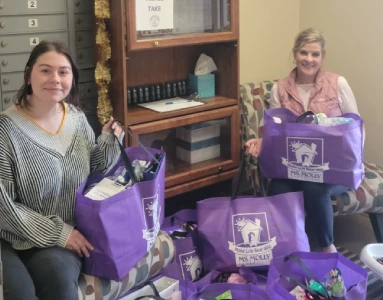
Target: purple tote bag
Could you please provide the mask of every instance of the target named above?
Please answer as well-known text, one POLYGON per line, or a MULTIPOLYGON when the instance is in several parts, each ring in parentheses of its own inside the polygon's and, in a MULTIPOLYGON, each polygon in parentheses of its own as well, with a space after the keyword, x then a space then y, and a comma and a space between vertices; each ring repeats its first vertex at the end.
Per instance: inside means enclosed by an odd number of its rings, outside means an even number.
MULTIPOLYGON (((299 258, 319 281, 323 281, 326 275, 334 268, 338 268, 341 272, 344 280, 345 286, 348 291, 345 296, 345 300, 357 300, 366 299, 367 283, 368 273, 360 266, 347 259, 339 253, 314 253, 298 252, 292 254, 299 258)), ((295 285, 290 283, 283 277, 286 276, 293 278, 304 284, 305 278, 312 279, 308 273, 295 261, 291 259, 286 259, 286 257, 277 257, 272 260, 269 270, 266 290, 271 299, 276 300, 295 300, 295 297, 289 294, 289 291, 293 289, 295 285)))
POLYGON ((270 300, 270 297, 266 293, 266 292, 255 286, 251 284, 238 284, 220 283, 212 284, 205 286, 202 290, 186 299, 189 300, 215 300, 217 296, 218 296, 229 290, 231 291, 233 299, 244 300, 270 300))
MULTIPOLYGON (((87 180, 83 182, 76 192, 76 207, 75 211, 77 228, 95 248, 90 253, 90 257, 84 259, 84 273, 91 275, 120 281, 150 249, 153 245, 158 234, 164 215, 165 155, 163 151, 147 148, 150 153, 154 155, 159 153, 163 156, 157 175, 152 179, 136 183, 132 187, 102 201, 98 201, 87 198, 82 194, 88 185, 99 181, 103 178, 114 173, 123 163, 121 157, 113 169, 105 175, 90 175, 87 180)), ((148 161, 152 160, 152 156, 140 147, 125 148, 125 152, 132 161, 136 159, 148 161)))
MULTIPOLYGON (((197 290, 196 286, 192 283, 188 281, 184 280, 179 280, 179 290, 181 293, 181 299, 187 299, 197 292, 197 290)), ((156 288, 152 282, 149 282, 144 285, 150 285, 153 291, 152 295, 150 295, 138 297, 134 299, 131 297, 127 299, 134 300, 148 299, 159 300, 172 300, 170 299, 165 299, 160 296, 159 293, 156 288)), ((143 287, 140 287, 140 288, 133 289, 135 290, 129 292, 126 296, 128 296, 135 291, 143 287)), ((155 279, 151 280, 155 282, 155 279)), ((159 278, 161 277, 157 277, 157 279, 159 278)))
MULTIPOLYGON (((252 284, 264 290, 266 289, 266 277, 262 275, 254 273, 250 269, 243 267, 241 267, 238 272, 247 282, 248 284, 252 284)), ((205 286, 212 284, 219 283, 224 283, 219 281, 222 274, 223 273, 216 271, 211 271, 199 280, 193 283, 196 285, 198 291, 202 290, 205 286)))
POLYGON ((249 196, 236 198, 239 184, 245 161, 243 153, 232 197, 220 197, 207 199, 197 202, 198 224, 198 232, 199 236, 198 249, 202 259, 205 271, 237 272, 242 265, 253 270, 262 269, 267 269, 272 258, 290 253, 294 251, 310 251, 308 240, 305 230, 305 218, 302 192, 289 193, 268 197, 253 197, 249 196))
POLYGON ((363 163, 363 120, 356 114, 346 114, 342 116, 354 119, 354 122, 327 127, 315 124, 297 123, 297 116, 289 110, 284 108, 277 108, 264 111, 264 134, 259 161, 262 174, 267 178, 291 179, 340 185, 356 189, 364 179, 363 163), (275 123, 273 117, 281 118, 282 124, 275 123))
POLYGON ((175 257, 172 263, 165 268, 162 273, 164 275, 176 279, 182 279, 192 281, 198 280, 202 272, 202 262, 194 244, 196 233, 196 228, 192 231, 184 231, 185 236, 182 238, 177 238, 174 231, 180 229, 180 225, 187 222, 196 223, 197 219, 197 215, 196 210, 186 209, 178 212, 172 216, 165 218, 163 223, 161 229, 169 234, 173 239, 176 251, 175 257))

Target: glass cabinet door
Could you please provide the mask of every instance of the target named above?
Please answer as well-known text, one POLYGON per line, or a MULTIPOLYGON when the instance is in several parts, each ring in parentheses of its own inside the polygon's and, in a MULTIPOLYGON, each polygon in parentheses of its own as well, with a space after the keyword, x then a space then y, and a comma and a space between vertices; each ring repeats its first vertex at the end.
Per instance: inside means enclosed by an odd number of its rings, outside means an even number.
MULTIPOLYGON (((181 117, 144 124, 129 127, 134 136, 138 138, 141 143, 148 147, 165 150, 166 154, 166 188, 189 182, 211 175, 221 173, 234 168, 238 165, 239 148, 237 150, 239 140, 237 124, 238 124, 238 108, 236 106, 219 109, 214 111, 199 113, 181 117)), ((138 146, 138 141, 132 138, 129 144, 133 146, 138 146)))
POLYGON ((127 0, 127 8, 128 14, 127 31, 129 34, 129 41, 128 46, 130 50, 181 45, 188 45, 206 42, 218 42, 234 40, 238 39, 238 0, 127 0))

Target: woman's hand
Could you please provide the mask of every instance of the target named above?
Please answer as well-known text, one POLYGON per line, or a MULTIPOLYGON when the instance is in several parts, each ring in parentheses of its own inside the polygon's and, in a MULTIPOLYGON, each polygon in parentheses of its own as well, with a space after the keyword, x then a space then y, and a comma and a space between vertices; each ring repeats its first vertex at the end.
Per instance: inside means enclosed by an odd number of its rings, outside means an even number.
POLYGON ((124 132, 124 128, 122 124, 118 121, 111 117, 109 121, 103 126, 102 131, 110 133, 115 135, 115 136, 119 137, 122 132, 124 132))
POLYGON ((67 249, 77 253, 82 258, 84 254, 87 257, 89 257, 89 251, 87 250, 94 250, 93 246, 89 243, 85 237, 77 230, 73 229, 71 233, 65 246, 67 249))
POLYGON ((260 152, 262 143, 262 139, 251 139, 247 141, 246 146, 246 154, 249 154, 255 157, 258 157, 260 152))

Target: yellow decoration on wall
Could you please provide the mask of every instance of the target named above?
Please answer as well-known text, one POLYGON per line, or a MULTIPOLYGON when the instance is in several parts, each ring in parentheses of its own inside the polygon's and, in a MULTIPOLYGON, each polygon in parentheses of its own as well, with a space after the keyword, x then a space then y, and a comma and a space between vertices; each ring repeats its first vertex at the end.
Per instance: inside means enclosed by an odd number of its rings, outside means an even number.
POLYGON ((109 0, 95 0, 95 17, 98 19, 110 19, 110 9, 109 0))
POLYGON ((106 25, 106 19, 110 19, 110 5, 109 0, 94 0, 97 33, 95 41, 97 46, 97 53, 98 51, 95 73, 95 80, 98 87, 98 99, 97 112, 100 123, 105 124, 113 114, 113 110, 109 96, 109 84, 111 80, 111 72, 107 62, 111 57, 111 51, 110 40, 106 25))

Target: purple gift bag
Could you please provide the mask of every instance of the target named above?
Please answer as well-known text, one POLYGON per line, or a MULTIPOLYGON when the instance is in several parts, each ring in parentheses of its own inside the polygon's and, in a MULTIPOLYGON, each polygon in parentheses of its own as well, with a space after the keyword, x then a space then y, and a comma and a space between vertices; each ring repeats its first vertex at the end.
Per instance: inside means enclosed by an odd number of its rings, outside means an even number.
MULTIPOLYGON (((264 290, 266 289, 266 283, 267 279, 266 276, 261 275, 253 272, 249 269, 245 267, 241 267, 238 272, 242 277, 246 280, 247 284, 252 284, 264 290)), ((216 271, 211 271, 199 280, 193 283, 196 285, 198 291, 202 290, 205 286, 212 284, 219 283, 227 283, 227 278, 225 278, 226 282, 221 282, 222 277, 221 276, 226 274, 216 271)))
MULTIPOLYGON (((142 286, 137 288, 132 291, 129 292, 126 296, 131 300, 151 299, 160 300, 172 300, 172 297, 167 299, 164 299, 157 290, 156 286, 155 285, 155 281, 161 278, 161 276, 160 276, 147 283, 142 286), (152 292, 148 294, 143 296, 135 297, 134 298, 133 293, 139 290, 145 286, 149 286, 152 290, 152 292)), ((197 292, 197 290, 196 286, 192 283, 188 281, 184 280, 178 280, 178 284, 179 292, 181 292, 181 299, 187 299, 197 292)))
POLYGON ((294 179, 298 180, 333 184, 345 186, 356 189, 362 181, 364 176, 363 165, 363 120, 356 114, 346 114, 342 116, 354 119, 354 122, 327 127, 315 124, 297 123, 297 116, 289 110, 284 108, 276 108, 264 111, 264 134, 261 151, 259 158, 259 164, 263 175, 267 178, 294 179), (281 119, 281 124, 274 122, 274 117, 281 119))
POLYGON ((198 280, 202 272, 202 262, 196 250, 193 240, 195 240, 195 230, 190 230, 182 229, 180 225, 182 224, 189 223, 186 228, 195 227, 192 223, 196 223, 197 219, 197 214, 195 210, 186 209, 178 212, 172 216, 165 218, 163 223, 161 229, 166 232, 172 237, 176 251, 174 261, 164 269, 162 273, 163 275, 177 279, 182 279, 192 281, 198 280))
POLYGON ((232 295, 232 299, 249 300, 270 300, 270 297, 266 294, 267 293, 254 285, 250 284, 238 284, 220 283, 205 286, 203 289, 190 297, 186 300, 215 300, 217 296, 218 296, 230 290, 232 295))
POLYGON ((113 169, 105 175, 90 175, 86 181, 81 184, 76 193, 76 207, 75 211, 77 228, 95 248, 90 253, 90 257, 84 259, 84 273, 95 276, 111 279, 118 281, 122 279, 150 249, 153 245, 160 229, 164 214, 165 162, 165 153, 159 150, 147 148, 151 155, 141 148, 134 147, 124 150, 131 160, 139 159, 150 162, 155 154, 160 153, 163 157, 157 174, 154 178, 134 184, 132 187, 102 201, 93 200, 86 197, 83 194, 89 184, 98 182, 103 178, 114 173, 116 169, 124 164, 121 158, 113 169))
POLYGON ((345 295, 345 300, 357 300, 366 299, 367 283, 368 273, 360 266, 347 259, 339 253, 316 253, 298 252, 291 254, 300 259, 310 272, 308 272, 295 260, 290 258, 290 256, 273 258, 269 270, 266 290, 271 299, 276 300, 295 300, 295 297, 289 293, 296 285, 289 282, 285 277, 292 278, 304 284, 306 278, 312 279, 311 272, 319 281, 323 281, 325 277, 329 273, 331 269, 337 268, 341 271, 347 292, 345 295))
POLYGON ((237 272, 242 265, 253 270, 262 269, 267 269, 272 258, 290 253, 294 251, 310 251, 308 240, 305 230, 305 219, 303 203, 303 196, 301 192, 284 194, 268 197, 236 197, 241 176, 245 162, 243 154, 232 197, 220 197, 207 199, 197 202, 198 226, 198 232, 199 236, 198 249, 203 261, 204 271, 210 271, 215 270, 225 272, 237 272))

